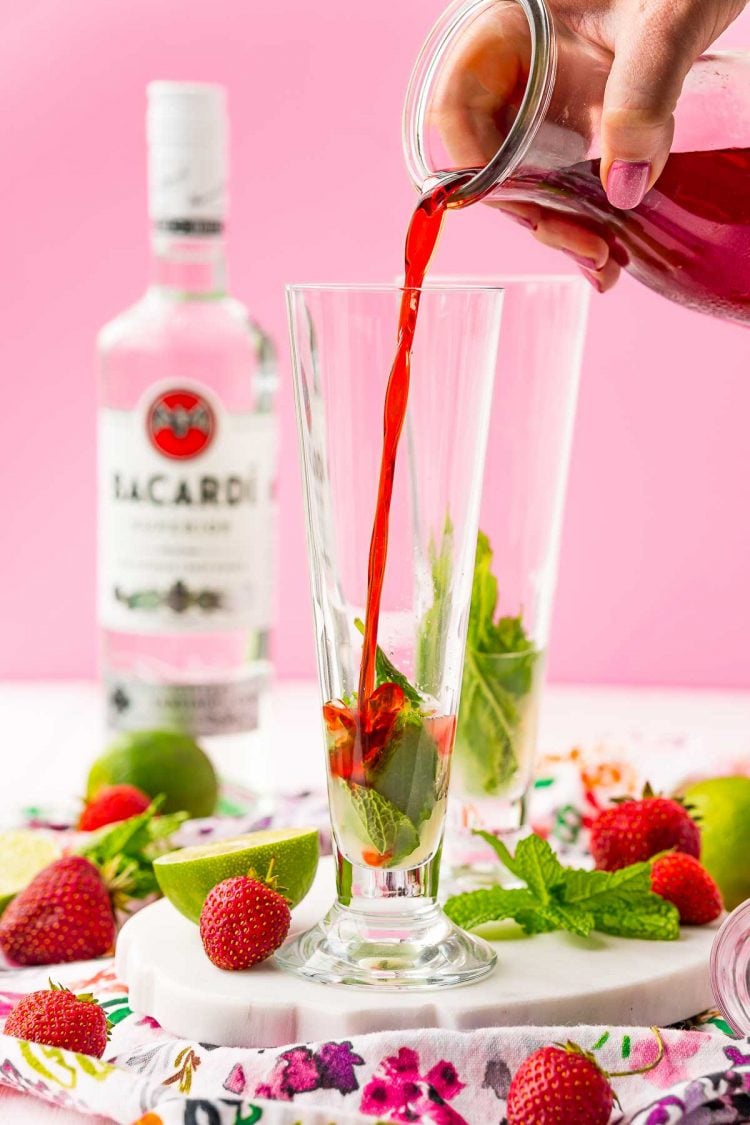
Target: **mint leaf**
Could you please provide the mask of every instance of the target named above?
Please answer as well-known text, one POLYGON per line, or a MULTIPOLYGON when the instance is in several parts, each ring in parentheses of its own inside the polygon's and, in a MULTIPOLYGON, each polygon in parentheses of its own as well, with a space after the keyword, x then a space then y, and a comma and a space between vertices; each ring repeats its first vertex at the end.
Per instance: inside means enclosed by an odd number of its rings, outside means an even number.
POLYGON ((471 600, 470 616, 467 637, 467 646, 479 651, 493 651, 496 646, 494 620, 499 596, 497 580, 491 571, 493 555, 488 538, 483 532, 479 531, 476 551, 471 600))
POLYGON ((379 760, 377 768, 368 774, 368 781, 375 790, 389 801, 418 828, 431 814, 435 804, 438 763, 437 747, 421 721, 413 721, 418 717, 413 714, 402 721, 401 729, 392 739, 387 751, 379 760))
POLYGON ((637 863, 614 872, 594 871, 578 869, 563 869, 565 873, 564 898, 565 902, 579 904, 595 910, 602 903, 610 906, 616 903, 626 906, 630 901, 637 900, 650 893, 650 863, 637 863))
POLYGON ((593 909, 595 929, 614 936, 650 940, 677 940, 680 934, 679 913, 674 905, 652 892, 638 901, 632 909, 625 909, 617 905, 610 907, 606 904, 593 909))
POLYGON ((496 886, 450 897, 445 904, 444 909, 449 918, 462 928, 470 930, 486 922, 517 919, 527 911, 533 914, 537 909, 537 904, 533 896, 526 890, 496 886))
POLYGON ((548 902, 550 898, 549 890, 563 882, 569 870, 563 867, 548 842, 533 833, 518 842, 514 857, 503 841, 492 834, 482 830, 474 830, 473 834, 483 839, 493 850, 502 864, 517 878, 527 884, 531 892, 542 902, 548 902))
POLYGON ((432 604, 425 614, 421 623, 417 647, 416 664, 418 681, 429 687, 441 682, 443 675, 442 663, 446 647, 446 634, 450 624, 450 612, 453 590, 454 527, 448 514, 445 521, 439 550, 432 539, 429 549, 432 585, 432 604))
MULTIPOLYGON (((418 707, 422 705, 422 698, 419 692, 409 681, 393 664, 378 644, 376 648, 376 686, 380 686, 384 683, 393 683, 400 687, 409 701, 418 707)), ((365 631, 364 622, 359 618, 355 618, 354 625, 363 636, 365 631)))
POLYGON ((529 889, 540 901, 545 903, 551 901, 553 892, 564 880, 566 871, 557 858, 548 842, 534 834, 519 840, 513 860, 513 872, 528 885, 529 889))
POLYGON ((518 768, 517 740, 521 737, 525 706, 534 687, 539 655, 525 631, 521 617, 502 617, 495 623, 498 600, 498 583, 491 570, 493 555, 487 536, 480 532, 478 538, 456 744, 467 787, 478 795, 496 795, 501 793, 518 768))
POLYGON ((556 923, 556 928, 566 930, 580 936, 588 936, 595 927, 595 918, 592 913, 575 906, 569 906, 557 903, 549 903, 539 912, 543 918, 551 923, 556 923))
POLYGON ((375 790, 355 784, 349 784, 347 788, 352 807, 367 837, 380 855, 388 854, 391 861, 396 862, 408 855, 418 846, 419 838, 416 828, 409 819, 385 797, 375 790))
POLYGON ((134 856, 140 853, 152 842, 152 831, 150 827, 164 798, 160 796, 155 799, 143 813, 100 829, 78 849, 79 854, 86 856, 96 863, 104 863, 120 855, 134 856))
POLYGON ((568 868, 562 865, 547 842, 535 835, 520 840, 512 857, 502 841, 485 832, 475 832, 491 846, 503 865, 526 884, 526 889, 488 888, 451 898, 446 907, 453 920, 469 929, 484 922, 512 917, 529 934, 561 929, 585 936, 594 929, 618 936, 656 940, 675 940, 679 935, 679 916, 675 907, 650 891, 650 863, 635 864, 612 873, 568 868))
POLYGON ((519 722, 519 715, 514 696, 505 689, 502 680, 503 671, 496 658, 467 646, 465 657, 456 740, 456 752, 460 756, 466 785, 471 793, 490 796, 500 794, 504 786, 517 770, 518 762, 513 743, 515 730, 519 722))
POLYGON ((482 838, 491 848, 495 853, 502 864, 515 875, 520 878, 520 876, 515 859, 511 854, 503 841, 498 837, 493 834, 483 830, 475 829, 472 834, 482 838))
POLYGON ((513 919, 529 934, 565 929, 582 936, 587 936, 594 927, 594 918, 591 913, 576 907, 565 907, 549 902, 541 904, 529 890, 513 888, 509 889, 498 886, 467 893, 449 898, 444 908, 451 920, 464 929, 472 929, 484 923, 513 919))

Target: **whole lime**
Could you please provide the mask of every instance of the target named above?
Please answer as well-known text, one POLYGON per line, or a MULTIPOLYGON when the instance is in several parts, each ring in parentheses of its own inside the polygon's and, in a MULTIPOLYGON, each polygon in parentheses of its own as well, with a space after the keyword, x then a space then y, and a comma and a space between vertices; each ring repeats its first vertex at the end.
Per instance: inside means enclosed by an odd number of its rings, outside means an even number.
POLYGON ((200 746, 189 735, 167 730, 142 730, 121 734, 94 763, 90 770, 87 783, 87 796, 90 800, 105 786, 125 783, 133 785, 152 797, 164 793, 165 800, 161 812, 187 811, 191 817, 209 816, 215 811, 218 793, 218 781, 212 763, 200 746))
POLYGON ((731 910, 750 896, 750 777, 735 776, 708 779, 689 786, 682 795, 691 812, 699 822, 701 830, 701 862, 720 887, 726 909, 731 910))

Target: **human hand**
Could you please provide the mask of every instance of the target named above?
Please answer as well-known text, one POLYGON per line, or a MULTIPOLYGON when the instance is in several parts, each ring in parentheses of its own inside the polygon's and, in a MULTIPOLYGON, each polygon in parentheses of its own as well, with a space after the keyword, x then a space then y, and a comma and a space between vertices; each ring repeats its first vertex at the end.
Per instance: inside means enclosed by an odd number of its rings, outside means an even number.
MULTIPOLYGON (((576 115, 581 86, 591 68, 608 69, 600 123, 601 182, 611 203, 622 210, 636 207, 664 169, 673 138, 675 105, 692 64, 744 9, 747 0, 546 0, 559 30, 579 45, 578 66, 573 55, 564 60, 571 86, 568 94, 571 114, 576 115)), ((524 55, 529 53, 525 20, 518 5, 503 5, 489 11, 486 18, 477 20, 437 95, 433 115, 448 151, 460 167, 486 163, 496 153, 502 134, 497 125, 518 102, 518 88, 525 86, 524 55)), ((569 254, 600 293, 612 287, 621 273, 603 236, 566 213, 532 203, 493 201, 493 205, 529 229, 540 242, 569 254)))

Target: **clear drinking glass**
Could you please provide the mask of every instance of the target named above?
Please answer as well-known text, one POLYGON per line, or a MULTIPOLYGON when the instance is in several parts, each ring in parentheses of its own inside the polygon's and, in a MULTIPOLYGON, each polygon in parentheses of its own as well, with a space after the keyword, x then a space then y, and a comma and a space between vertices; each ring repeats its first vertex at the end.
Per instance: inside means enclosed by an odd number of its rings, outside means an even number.
POLYGON ((471 832, 478 827, 497 834, 515 833, 525 822, 536 748, 538 722, 554 596, 569 460, 590 294, 588 282, 574 275, 541 276, 434 277, 434 284, 486 284, 503 288, 504 310, 481 507, 477 581, 464 668, 443 861, 455 883, 465 890, 489 877, 496 882, 498 867, 487 845, 471 832))
POLYGON ((613 53, 582 38, 566 5, 538 0, 454 0, 435 24, 416 62, 407 93, 403 119, 403 145, 408 172, 420 192, 448 171, 473 168, 477 173, 452 195, 453 206, 485 199, 495 202, 529 202, 578 216, 609 243, 611 256, 637 279, 668 298, 710 314, 750 322, 750 212, 747 189, 750 172, 750 53, 716 52, 699 57, 688 74, 676 110, 672 153, 659 179, 636 209, 622 211, 610 203, 600 182, 600 122, 613 53))
POLYGON ((715 1001, 735 1032, 742 1036, 750 1035, 750 899, 741 904, 725 919, 713 943, 710 961, 710 972, 712 989, 715 1001))
POLYGON ((422 290, 411 368, 411 385, 395 470, 387 561, 378 635, 377 687, 363 710, 357 703, 370 545, 382 449, 384 397, 394 351, 402 289, 397 286, 292 286, 288 298, 314 612, 338 898, 321 924, 285 945, 277 957, 284 967, 321 981, 402 989, 433 988, 476 980, 491 970, 495 957, 489 945, 454 927, 436 904, 438 876, 473 572, 482 480, 503 293, 493 287, 422 290))

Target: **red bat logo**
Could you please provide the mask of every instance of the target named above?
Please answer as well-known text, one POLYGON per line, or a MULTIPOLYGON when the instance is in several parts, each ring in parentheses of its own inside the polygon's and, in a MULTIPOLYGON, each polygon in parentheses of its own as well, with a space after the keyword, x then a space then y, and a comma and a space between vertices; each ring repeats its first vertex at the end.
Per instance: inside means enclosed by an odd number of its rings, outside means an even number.
POLYGON ((147 418, 147 429, 151 443, 161 454, 174 459, 185 459, 192 458, 205 451, 213 439, 216 427, 214 412, 205 398, 192 391, 176 389, 160 394, 151 405, 147 418))

